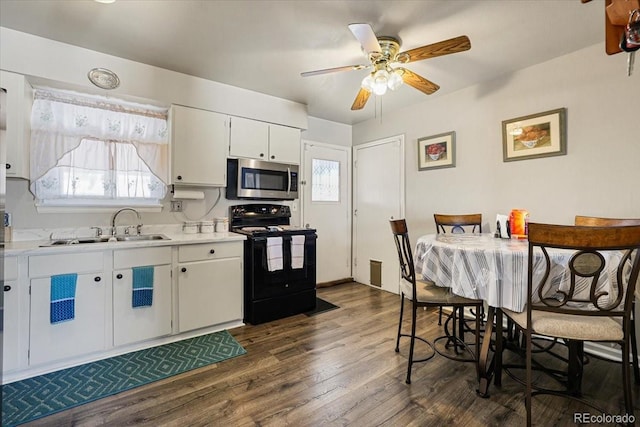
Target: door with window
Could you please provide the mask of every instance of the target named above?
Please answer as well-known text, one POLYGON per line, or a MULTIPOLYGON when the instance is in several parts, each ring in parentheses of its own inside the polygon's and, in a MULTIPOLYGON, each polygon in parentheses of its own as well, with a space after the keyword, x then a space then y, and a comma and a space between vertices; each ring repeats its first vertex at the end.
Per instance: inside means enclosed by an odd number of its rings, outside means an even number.
POLYGON ((351 241, 350 196, 351 178, 349 169, 350 159, 350 148, 346 147, 307 141, 303 141, 303 168, 304 184, 302 188, 302 224, 317 229, 316 263, 317 283, 330 282, 352 277, 351 266, 351 241))

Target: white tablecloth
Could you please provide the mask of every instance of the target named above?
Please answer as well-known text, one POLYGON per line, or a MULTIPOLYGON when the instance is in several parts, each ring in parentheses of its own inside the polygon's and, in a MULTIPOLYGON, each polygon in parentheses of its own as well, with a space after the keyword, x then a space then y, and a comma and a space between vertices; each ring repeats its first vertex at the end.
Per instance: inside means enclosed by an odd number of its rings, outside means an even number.
MULTIPOLYGON (((469 298, 484 299, 490 306, 505 308, 520 312, 526 307, 528 247, 527 241, 496 238, 489 234, 434 234, 420 237, 417 242, 415 257, 416 275, 422 275, 423 279, 433 281, 437 286, 450 287, 453 293, 469 298)), ((549 281, 551 285, 545 289, 545 297, 555 295, 558 289, 568 290, 570 285, 570 273, 567 266, 574 251, 555 249, 548 249, 552 265, 549 281)), ((611 298, 615 300, 617 293, 614 285, 616 281, 615 273, 621 254, 606 262, 610 273, 603 276, 598 288, 607 290, 610 294, 604 302, 611 298)), ((534 286, 539 282, 544 272, 544 261, 541 251, 537 251, 534 269, 534 286)), ((588 298, 589 282, 579 280, 576 286, 580 295, 588 298)), ((533 301, 538 302, 537 287, 534 291, 533 301)))

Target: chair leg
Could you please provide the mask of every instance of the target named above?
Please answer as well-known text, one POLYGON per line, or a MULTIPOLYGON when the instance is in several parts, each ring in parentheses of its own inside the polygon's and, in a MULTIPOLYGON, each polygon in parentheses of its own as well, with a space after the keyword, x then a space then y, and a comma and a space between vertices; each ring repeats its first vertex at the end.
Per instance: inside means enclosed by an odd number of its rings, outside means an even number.
POLYGON ((404 295, 402 292, 400 296, 401 298, 400 316, 399 319, 398 330, 396 343, 395 352, 399 352, 399 344, 401 335, 402 323, 403 319, 404 299, 404 295))
POLYGON ((408 365, 407 373, 406 384, 411 384, 411 373, 413 361, 414 347, 415 343, 416 331, 417 305, 412 300, 412 321, 411 330, 410 345, 408 365))
POLYGON ((527 427, 532 426, 532 338, 530 329, 523 332, 526 337, 526 390, 525 399, 526 415, 527 427))
POLYGON ((479 361, 481 348, 480 345, 480 333, 481 323, 484 317, 479 314, 481 313, 476 313, 475 332, 475 350, 476 354, 475 357, 477 376, 478 381, 480 380, 480 376, 479 361))
MULTIPOLYGON (((496 348, 494 357, 495 363, 494 367, 495 371, 494 376, 495 374, 494 383, 497 386, 501 386, 502 363, 503 349, 503 329, 502 324, 503 314, 501 309, 497 309, 495 322, 496 322, 495 328, 496 340, 496 348)), ((485 339, 490 339, 490 337, 485 337, 485 339)), ((491 322, 491 319, 487 320, 491 322)))
POLYGON ((630 328, 631 348, 633 359, 631 362, 633 367, 634 373, 634 377, 636 384, 640 384, 640 369, 638 359, 638 351, 636 335, 635 320, 635 303, 633 308, 632 313, 630 324, 630 328))
POLYGON ((622 355, 622 367, 623 385, 624 397, 626 413, 630 415, 634 414, 634 409, 632 400, 631 389, 631 384, 629 364, 630 364, 629 357, 629 336, 626 336, 624 339, 622 355))
POLYGON ((439 309, 438 325, 441 326, 442 324, 442 316, 443 310, 441 306, 439 309))

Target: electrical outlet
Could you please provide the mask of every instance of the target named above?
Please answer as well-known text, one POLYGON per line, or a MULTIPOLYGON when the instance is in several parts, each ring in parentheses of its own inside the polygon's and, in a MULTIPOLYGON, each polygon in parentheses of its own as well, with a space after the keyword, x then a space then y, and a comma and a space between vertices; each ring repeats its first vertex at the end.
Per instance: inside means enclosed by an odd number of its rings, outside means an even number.
POLYGON ((178 200, 172 200, 171 203, 171 212, 182 212, 183 208, 183 202, 178 200))

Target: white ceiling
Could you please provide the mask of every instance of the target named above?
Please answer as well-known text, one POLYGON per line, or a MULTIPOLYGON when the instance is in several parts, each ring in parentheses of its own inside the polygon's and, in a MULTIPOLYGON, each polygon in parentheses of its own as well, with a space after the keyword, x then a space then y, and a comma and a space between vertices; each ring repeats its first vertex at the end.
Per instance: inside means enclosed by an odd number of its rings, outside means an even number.
POLYGON ((347 28, 348 23, 369 23, 377 34, 400 37, 403 51, 461 35, 468 35, 473 46, 469 51, 407 64, 407 68, 440 85, 441 89, 429 97, 406 85, 382 97, 382 108, 387 111, 412 105, 538 63, 602 42, 604 38, 604 8, 602 0, 583 4, 578 0, 476 0, 386 1, 336 0, 324 1, 296 0, 286 1, 254 0, 239 1, 143 0, 118 0, 112 4, 103 4, 88 0, 0 0, 0 25, 6 27, 140 62, 307 104, 309 116, 350 124, 373 118, 381 105, 372 96, 363 111, 353 112, 350 108, 366 70, 343 72, 303 78, 300 72, 346 65, 367 63, 358 42, 347 28))

